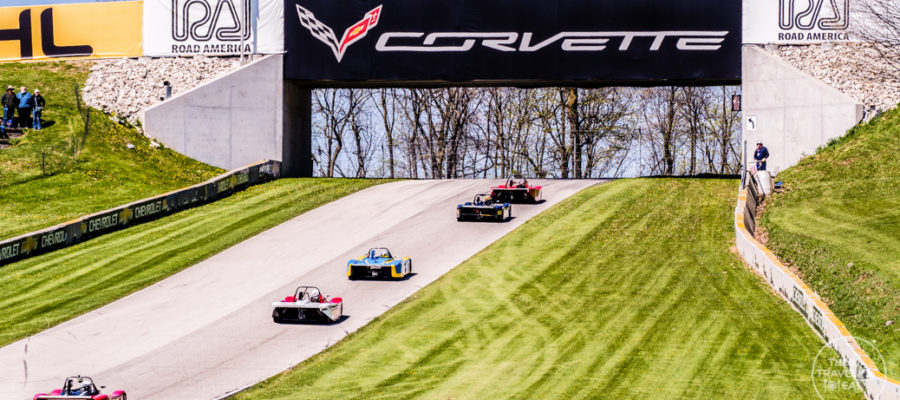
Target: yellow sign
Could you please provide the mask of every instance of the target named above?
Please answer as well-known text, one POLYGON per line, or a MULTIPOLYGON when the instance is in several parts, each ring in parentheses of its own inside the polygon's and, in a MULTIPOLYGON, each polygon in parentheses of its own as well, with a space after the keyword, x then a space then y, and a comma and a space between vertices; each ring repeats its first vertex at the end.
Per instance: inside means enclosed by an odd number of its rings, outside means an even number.
POLYGON ((142 56, 142 1, 112 2, 14 7, 0 7, 0 62, 31 60, 50 60, 84 58, 136 57, 142 56))

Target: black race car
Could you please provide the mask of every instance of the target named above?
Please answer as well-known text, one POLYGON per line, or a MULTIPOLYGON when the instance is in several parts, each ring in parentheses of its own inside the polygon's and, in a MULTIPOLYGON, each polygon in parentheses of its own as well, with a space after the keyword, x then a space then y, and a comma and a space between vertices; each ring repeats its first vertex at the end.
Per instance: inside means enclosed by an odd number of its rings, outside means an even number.
POLYGON ((489 194, 477 194, 474 198, 472 202, 467 202, 457 206, 457 221, 470 220, 474 220, 481 221, 485 220, 496 221, 504 221, 511 218, 511 205, 508 203, 495 203, 489 194))

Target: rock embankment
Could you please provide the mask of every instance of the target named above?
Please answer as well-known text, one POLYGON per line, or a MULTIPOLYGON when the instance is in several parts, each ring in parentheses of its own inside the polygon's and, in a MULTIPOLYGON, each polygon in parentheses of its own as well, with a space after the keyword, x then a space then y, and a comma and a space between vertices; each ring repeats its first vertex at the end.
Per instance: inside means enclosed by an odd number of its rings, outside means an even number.
POLYGON ((879 111, 891 109, 900 103, 900 71, 893 65, 880 55, 876 45, 871 43, 845 43, 841 44, 826 44, 795 46, 778 46, 767 50, 789 62, 799 69, 817 78, 864 104, 867 110, 873 109, 879 111))
POLYGON ((238 57, 195 57, 191 58, 152 58, 105 60, 98 61, 91 69, 90 75, 82 91, 84 100, 87 105, 124 118, 133 123, 143 119, 144 110, 162 101, 165 95, 164 81, 170 82, 173 96, 187 91, 239 67, 240 63, 238 57))

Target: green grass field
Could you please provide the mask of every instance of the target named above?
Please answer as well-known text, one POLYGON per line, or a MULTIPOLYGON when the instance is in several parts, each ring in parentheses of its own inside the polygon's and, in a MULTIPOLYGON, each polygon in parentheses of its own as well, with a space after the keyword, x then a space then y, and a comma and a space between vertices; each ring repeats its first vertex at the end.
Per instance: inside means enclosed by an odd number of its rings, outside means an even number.
POLYGON ((784 261, 797 270, 806 283, 819 294, 855 336, 873 340, 887 360, 888 375, 896 379, 900 373, 900 155, 900 110, 896 109, 864 126, 856 127, 845 136, 780 174, 778 178, 785 182, 787 191, 768 199, 760 224, 769 231, 769 247, 784 261))
POLYGON ((75 246, 5 266, 0 271, 0 341, 0 347, 33 334, 113 301, 163 279, 264 230, 335 199, 385 181, 379 180, 330 179, 304 178, 300 179, 283 179, 250 188, 218 202, 185 211, 156 221, 133 227, 94 239, 75 246))
MULTIPOLYGON (((809 327, 730 251, 734 236, 732 217, 738 183, 732 180, 641 179, 617 181, 585 190, 531 220, 344 340, 292 369, 238 395, 236 399, 490 399, 673 398, 762 399, 817 398, 810 377, 813 359, 823 344, 809 327)), ((862 398, 860 391, 831 393, 828 398, 862 398)))
POLYGON ((223 171, 193 160, 168 149, 152 148, 148 139, 131 127, 116 123, 99 111, 93 111, 91 132, 76 159, 73 155, 74 146, 80 145, 84 124, 76 109, 75 84, 83 85, 87 78, 91 64, 86 62, 56 62, 52 63, 0 63, 0 86, 27 86, 30 92, 39 87, 47 102, 44 117, 46 128, 40 131, 26 130, 26 136, 13 141, 12 147, 0 150, 0 240, 67 221, 73 218, 204 181, 223 171), (134 145, 134 149, 127 149, 128 144, 134 145))

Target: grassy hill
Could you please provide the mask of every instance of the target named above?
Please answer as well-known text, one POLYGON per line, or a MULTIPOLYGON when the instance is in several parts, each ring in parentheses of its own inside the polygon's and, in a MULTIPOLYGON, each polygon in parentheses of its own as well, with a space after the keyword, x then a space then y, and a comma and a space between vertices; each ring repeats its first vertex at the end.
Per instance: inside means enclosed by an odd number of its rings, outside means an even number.
MULTIPOLYGON (((734 238, 732 218, 737 182, 730 180, 642 179, 617 181, 586 190, 538 216, 334 346, 291 369, 235 397, 239 399, 492 399, 671 398, 764 399, 817 398, 810 375, 815 355, 823 345, 806 324, 730 251, 734 238)), ((862 398, 859 391, 829 392, 827 398, 862 398)))
POLYGON ((221 170, 193 160, 168 149, 151 148, 150 141, 133 128, 118 124, 100 112, 93 112, 91 130, 84 146, 74 158, 73 151, 80 144, 85 125, 76 108, 75 85, 83 85, 89 73, 90 62, 55 62, 51 63, 14 63, 0 64, 0 86, 27 86, 31 92, 38 87, 48 102, 44 112, 45 128, 40 131, 26 130, 26 136, 13 141, 11 148, 0 149, 0 240, 67 221, 73 218, 203 181, 218 174, 221 170))
POLYGON ((778 178, 786 183, 787 191, 769 198, 760 223, 769 233, 769 247, 783 260, 798 271, 800 276, 819 294, 855 336, 873 340, 888 361, 888 375, 896 379, 900 368, 900 110, 895 109, 865 125, 854 128, 844 137, 831 143, 807 159, 781 173, 778 178))
POLYGON ((362 189, 384 182, 380 180, 302 178, 280 180, 249 188, 223 200, 110 234, 64 249, 11 264, 0 268, 0 332, 0 346, 8 344, 111 302, 163 279, 256 234, 316 207, 362 189))

